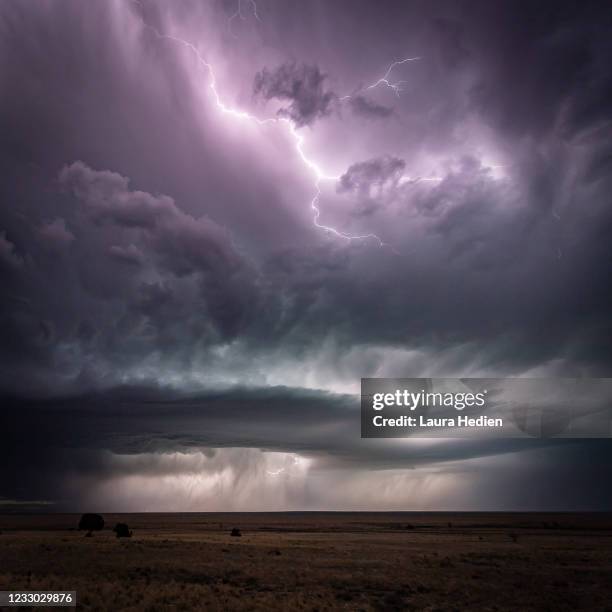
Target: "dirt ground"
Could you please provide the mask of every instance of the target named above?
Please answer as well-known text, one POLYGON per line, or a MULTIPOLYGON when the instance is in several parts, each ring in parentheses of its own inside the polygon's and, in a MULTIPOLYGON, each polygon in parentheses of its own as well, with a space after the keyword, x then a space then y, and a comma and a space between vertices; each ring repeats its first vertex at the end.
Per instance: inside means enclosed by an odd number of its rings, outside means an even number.
POLYGON ((0 590, 76 590, 80 609, 97 610, 440 610, 551 610, 612 610, 612 514, 570 514, 305 513, 251 514, 105 514, 105 529, 89 537, 76 529, 80 515, 0 515, 0 590), (111 531, 116 522, 128 523, 134 537, 120 540, 111 531), (241 529, 242 537, 230 537, 231 528, 241 529))

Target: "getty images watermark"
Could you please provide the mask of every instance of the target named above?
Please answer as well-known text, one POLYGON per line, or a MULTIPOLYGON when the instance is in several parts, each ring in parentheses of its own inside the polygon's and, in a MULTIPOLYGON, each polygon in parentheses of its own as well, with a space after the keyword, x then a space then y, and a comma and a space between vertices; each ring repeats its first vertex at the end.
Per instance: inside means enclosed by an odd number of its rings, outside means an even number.
POLYGON ((361 434, 363 438, 442 437, 484 438, 489 437, 612 437, 612 378, 584 379, 556 378, 552 379, 497 378, 493 379, 473 378, 422 378, 390 379, 364 378, 361 382, 361 434))

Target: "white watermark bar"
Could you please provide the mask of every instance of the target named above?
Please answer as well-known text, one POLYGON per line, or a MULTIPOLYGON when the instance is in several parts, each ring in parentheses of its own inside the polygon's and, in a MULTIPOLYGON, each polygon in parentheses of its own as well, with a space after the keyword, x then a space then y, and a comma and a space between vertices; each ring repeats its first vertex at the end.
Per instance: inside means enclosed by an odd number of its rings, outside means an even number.
POLYGON ((0 607, 20 607, 24 606, 31 607, 76 607, 77 603, 77 595, 76 591, 35 591, 0 591, 0 607))
POLYGON ((361 438, 445 437, 450 438, 497 438, 501 437, 536 438, 612 438, 612 378, 362 378, 361 383, 361 438))

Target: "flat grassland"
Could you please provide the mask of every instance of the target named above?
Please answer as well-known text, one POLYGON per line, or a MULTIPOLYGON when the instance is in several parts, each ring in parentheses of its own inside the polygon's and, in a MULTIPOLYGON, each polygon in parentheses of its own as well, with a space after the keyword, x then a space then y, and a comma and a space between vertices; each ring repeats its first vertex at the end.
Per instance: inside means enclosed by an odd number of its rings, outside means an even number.
POLYGON ((612 610, 612 514, 389 513, 244 513, 236 514, 104 514, 106 528, 90 537, 77 530, 79 514, 0 515, 0 590, 77 590, 80 609, 99 610, 440 610, 612 610), (117 539, 111 531, 116 522, 126 522, 134 532, 133 538, 117 539), (230 537, 231 528, 240 528, 242 537, 230 537))

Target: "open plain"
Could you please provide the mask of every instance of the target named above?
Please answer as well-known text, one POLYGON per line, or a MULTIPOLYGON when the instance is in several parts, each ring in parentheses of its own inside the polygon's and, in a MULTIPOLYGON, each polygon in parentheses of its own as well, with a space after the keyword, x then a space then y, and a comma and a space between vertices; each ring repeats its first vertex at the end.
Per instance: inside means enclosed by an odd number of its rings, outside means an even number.
POLYGON ((386 513, 104 514, 105 528, 89 537, 77 530, 80 514, 0 515, 0 590, 77 590, 79 609, 90 610, 445 610, 612 610, 612 515, 606 514, 386 513), (134 535, 130 538, 117 538, 111 529, 118 522, 128 523, 134 535), (240 529, 241 537, 231 537, 231 529, 240 529))

